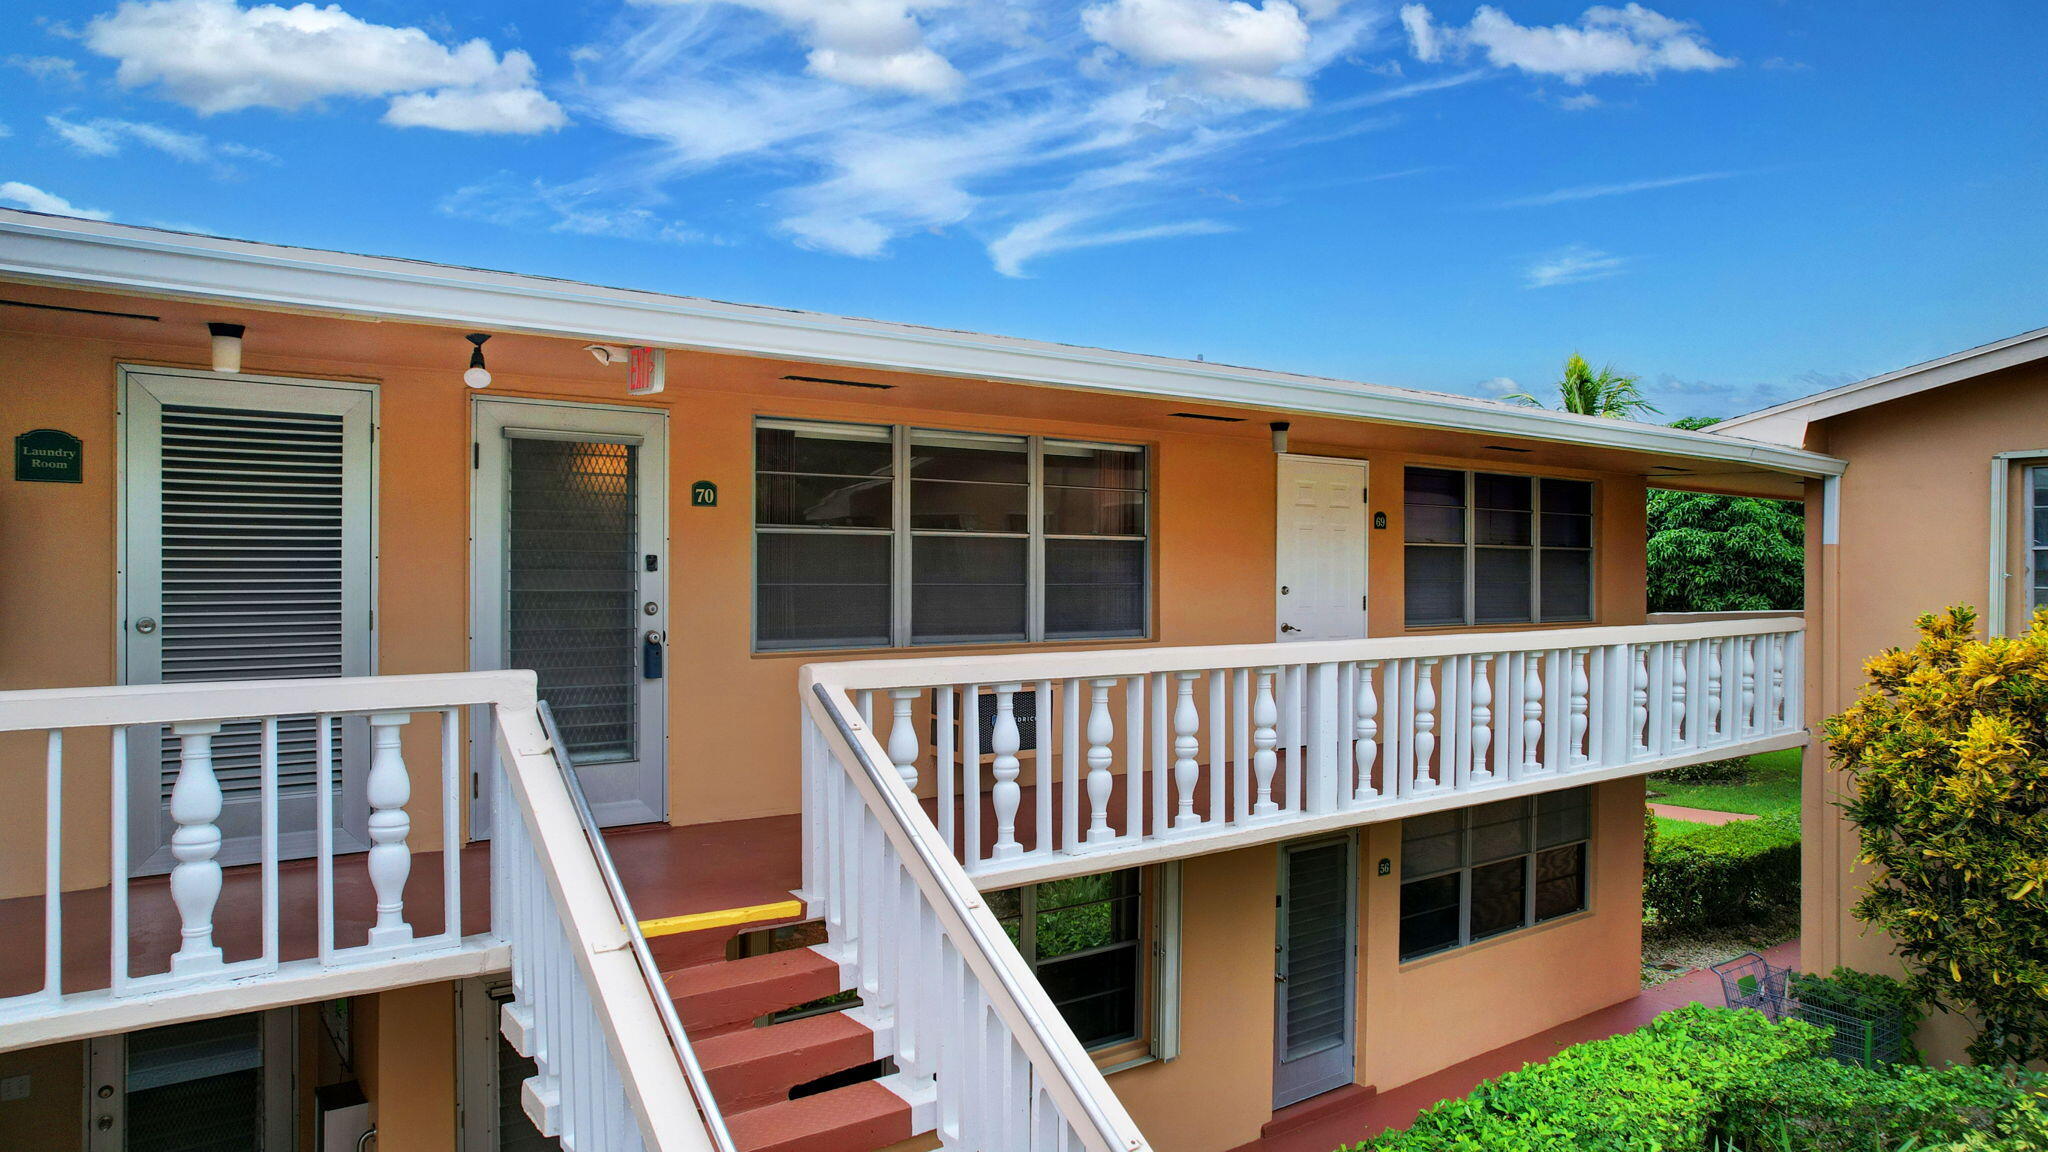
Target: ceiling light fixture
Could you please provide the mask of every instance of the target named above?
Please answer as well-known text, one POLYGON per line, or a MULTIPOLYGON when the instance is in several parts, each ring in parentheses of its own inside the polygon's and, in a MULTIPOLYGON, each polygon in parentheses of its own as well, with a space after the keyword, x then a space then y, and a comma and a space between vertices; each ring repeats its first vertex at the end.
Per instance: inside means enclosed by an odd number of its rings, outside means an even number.
POLYGON ((240 372, 242 361, 242 343, 246 326, 239 324, 210 321, 207 326, 211 337, 211 360, 212 370, 219 373, 232 374, 240 372))
POLYGON ((1269 423, 1272 440, 1272 449, 1277 454, 1286 454, 1289 450, 1289 432, 1291 426, 1289 422, 1280 421, 1269 423))
POLYGON ((483 348, 484 343, 491 337, 487 334, 473 333, 465 337, 473 346, 468 367, 462 377, 464 384, 473 389, 484 389, 492 383, 492 377, 486 366, 483 348))

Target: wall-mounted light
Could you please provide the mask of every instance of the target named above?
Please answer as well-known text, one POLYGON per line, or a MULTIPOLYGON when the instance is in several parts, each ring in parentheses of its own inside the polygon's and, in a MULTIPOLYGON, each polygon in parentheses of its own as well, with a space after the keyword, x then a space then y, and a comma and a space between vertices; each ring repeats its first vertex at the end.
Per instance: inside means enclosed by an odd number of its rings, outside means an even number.
POLYGON ((1282 421, 1270 423, 1269 427, 1271 431, 1273 451, 1277 454, 1284 454, 1288 452, 1290 423, 1282 421))
POLYGON ((221 373, 237 373, 241 370, 243 338, 246 326, 239 324, 209 321, 208 327, 211 338, 211 361, 213 371, 221 373))
POLYGON ((493 380, 486 366, 483 349, 484 343, 491 337, 487 334, 473 333, 465 337, 473 346, 468 368, 463 374, 463 382, 472 389, 480 389, 488 387, 493 380))
POLYGON ((600 365, 607 367, 627 363, 630 358, 629 350, 622 346, 592 343, 584 345, 584 350, 592 355, 600 365))

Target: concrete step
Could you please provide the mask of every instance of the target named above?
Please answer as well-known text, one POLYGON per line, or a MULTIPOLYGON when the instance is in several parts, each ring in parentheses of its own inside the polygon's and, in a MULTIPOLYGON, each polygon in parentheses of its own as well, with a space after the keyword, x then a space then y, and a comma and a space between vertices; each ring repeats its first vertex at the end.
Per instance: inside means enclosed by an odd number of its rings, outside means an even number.
POLYGON ((888 1052, 889 1024, 869 1017, 865 1008, 810 1016, 762 1028, 746 1028, 706 1038, 695 1047, 716 1099, 728 1114, 788 1100, 791 1088, 876 1061, 888 1052))
POLYGON ((727 961, 719 960, 662 973, 665 987, 675 1003, 680 1020, 693 1040, 702 1040, 750 1027, 756 1017, 834 994, 842 989, 838 963, 812 949, 804 948, 727 961))
POLYGON ((726 1115, 728 1125, 739 1152, 873 1152, 916 1136, 913 1106, 881 1081, 868 1081, 801 1098, 726 1115))

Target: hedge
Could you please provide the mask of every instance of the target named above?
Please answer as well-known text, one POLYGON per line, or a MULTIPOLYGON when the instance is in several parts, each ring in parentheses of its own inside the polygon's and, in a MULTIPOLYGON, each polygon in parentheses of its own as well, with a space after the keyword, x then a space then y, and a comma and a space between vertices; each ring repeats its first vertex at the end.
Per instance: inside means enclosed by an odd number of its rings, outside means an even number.
POLYGON ((1482 1084, 1466 1097, 1443 1102, 1422 1113, 1411 1127, 1355 1145, 1355 1152, 1908 1152, 2048 1149, 2048 1123, 2042 1110, 2048 1079, 2036 1074, 1953 1066, 1937 1070, 1912 1066, 1874 1071, 1825 1059, 1826 1032, 1798 1021, 1771 1022, 1759 1013, 1694 1005, 1665 1015, 1635 1032, 1568 1048, 1546 1063, 1529 1066, 1482 1084))
POLYGON ((1694 831, 1682 837, 1659 837, 1646 847, 1644 902, 1662 924, 1684 928, 1733 926, 1755 922, 1797 910, 1800 874, 1800 827, 1797 813, 1778 813, 1694 831))

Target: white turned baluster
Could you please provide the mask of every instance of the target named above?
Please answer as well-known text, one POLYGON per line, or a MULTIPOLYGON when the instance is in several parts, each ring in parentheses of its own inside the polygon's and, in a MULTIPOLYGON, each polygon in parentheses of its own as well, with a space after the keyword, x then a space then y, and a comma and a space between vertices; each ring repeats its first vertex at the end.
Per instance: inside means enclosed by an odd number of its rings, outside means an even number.
POLYGON ((1480 781, 1490 779, 1492 774, 1488 761, 1493 725, 1491 670, 1492 654, 1482 654, 1473 656, 1471 687, 1470 743, 1471 753, 1470 779, 1480 781))
POLYGON ((1198 730, 1200 719, 1194 698, 1194 686, 1201 673, 1189 671, 1175 673, 1178 681, 1177 700, 1173 716, 1174 752, 1173 779, 1178 792, 1178 804, 1174 825, 1175 829, 1191 829, 1199 826, 1201 822, 1194 809, 1194 797, 1200 774, 1198 730))
POLYGON ((1765 713, 1765 729, 1774 729, 1783 722, 1787 698, 1785 690, 1785 660, 1786 636, 1778 633, 1768 639, 1770 662, 1770 692, 1765 713))
POLYGON ((222 966, 222 950, 213 943, 213 915, 222 887, 222 870, 216 858, 223 837, 216 823, 223 809, 223 796, 214 771, 212 742, 223 726, 217 722, 173 724, 172 730, 180 739, 180 765, 169 803, 169 814, 177 826, 171 837, 171 853, 176 862, 170 876, 171 895, 181 917, 181 945, 171 959, 171 973, 184 976, 222 966))
POLYGON ((1707 642, 1706 695, 1705 710, 1701 727, 1704 738, 1713 739, 1721 719, 1723 680, 1722 639, 1712 639, 1707 642))
POLYGON ((1542 771, 1541 746, 1543 734, 1543 684, 1541 672, 1542 656, 1532 652, 1524 655, 1523 706, 1523 770, 1528 774, 1542 771))
POLYGON ((1113 761, 1112 743, 1116 734, 1108 703, 1110 689, 1118 682, 1112 678, 1090 680, 1091 702, 1086 732, 1088 773, 1086 785, 1090 808, 1090 822, 1086 837, 1086 843, 1108 842, 1115 837, 1106 817, 1114 783, 1110 769, 1113 761))
POLYGON ((1414 781, 1418 791, 1435 787, 1440 783, 1431 767, 1436 743, 1435 729, 1436 720, 1434 715, 1437 699, 1432 670, 1439 662, 1437 658, 1427 657, 1419 660, 1416 667, 1416 688, 1413 719, 1414 781))
POLYGON ((994 754, 992 801, 997 828, 993 859, 1011 858, 1021 854, 1022 849, 1015 837, 1015 820, 1022 796, 1017 781, 1021 767, 1017 754, 1021 746, 1021 737, 1014 713, 1014 697, 1022 684, 999 684, 995 690, 997 710, 991 733, 991 749, 994 754))
POLYGON ((1737 735, 1747 734, 1754 723, 1756 676, 1756 664, 1754 646, 1750 638, 1743 637, 1736 640, 1739 650, 1739 662, 1740 682, 1737 713, 1732 728, 1737 735))
POLYGON ((1647 750, 1649 707, 1647 649, 1642 646, 1632 646, 1631 651, 1632 668, 1631 673, 1632 724, 1631 737, 1634 748, 1639 752, 1647 750))
POLYGON ((915 791, 919 778, 917 763, 920 754, 919 743, 913 717, 913 707, 923 690, 914 689, 892 689, 889 694, 892 700, 892 725, 888 741, 887 751, 897 773, 907 789, 915 791))
POLYGON ((1590 649, 1578 648, 1570 650, 1569 721, 1568 762, 1583 763, 1590 758, 1585 749, 1589 723, 1590 683, 1587 665, 1590 649))
POLYGON ((413 931, 403 918, 403 890, 410 872, 409 836, 410 818, 404 809, 410 798, 410 782, 400 745, 400 727, 410 721, 409 713, 373 714, 369 719, 372 735, 371 761, 366 783, 366 798, 371 810, 368 820, 368 834, 372 843, 367 855, 367 869, 376 900, 376 922, 367 935, 370 946, 396 945, 412 939, 413 931))
POLYGON ((1687 645, 1675 642, 1671 647, 1672 664, 1671 671, 1671 692, 1672 700, 1670 730, 1671 744, 1675 746, 1683 740, 1685 731, 1685 719, 1688 689, 1688 670, 1686 664, 1687 645))
POLYGON ((1373 683, 1377 662, 1359 662, 1355 672, 1355 731, 1354 758, 1356 774, 1354 797, 1358 800, 1374 798, 1379 794, 1373 782, 1378 750, 1378 715, 1379 703, 1373 683))
POLYGON ((1269 667, 1256 670, 1257 684, 1252 716, 1254 753, 1252 762, 1255 792, 1254 816, 1264 816, 1277 812, 1280 808, 1272 799, 1272 781, 1277 768, 1277 735, 1278 710, 1273 693, 1273 679, 1280 669, 1269 667))

